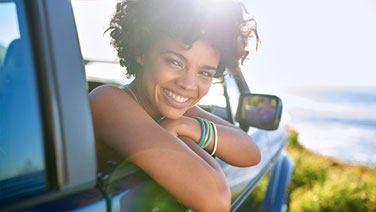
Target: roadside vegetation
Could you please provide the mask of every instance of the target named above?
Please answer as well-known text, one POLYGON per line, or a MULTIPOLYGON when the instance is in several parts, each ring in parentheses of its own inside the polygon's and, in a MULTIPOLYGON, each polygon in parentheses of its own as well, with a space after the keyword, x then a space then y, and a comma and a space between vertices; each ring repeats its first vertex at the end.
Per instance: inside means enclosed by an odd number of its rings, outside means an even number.
MULTIPOLYGON (((300 144, 298 140, 298 134, 294 129, 289 129, 289 140, 287 146, 287 150, 295 162, 295 167, 291 181, 288 187, 288 191, 290 199, 289 211, 368 211, 376 211, 376 170, 368 167, 341 162, 335 159, 311 152, 300 144)), ((263 197, 265 193, 267 183, 267 179, 262 179, 262 183, 256 187, 253 193, 254 209, 260 208, 263 197)))

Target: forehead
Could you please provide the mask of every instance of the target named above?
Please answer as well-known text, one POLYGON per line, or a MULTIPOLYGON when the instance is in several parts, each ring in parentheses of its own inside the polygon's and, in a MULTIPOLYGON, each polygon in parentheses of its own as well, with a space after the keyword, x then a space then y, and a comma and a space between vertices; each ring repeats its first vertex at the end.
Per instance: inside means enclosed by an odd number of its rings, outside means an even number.
MULTIPOLYGON (((198 40, 192 43, 192 45, 188 45, 177 39, 169 38, 162 38, 157 41, 150 47, 148 52, 153 53, 162 53, 170 51, 173 51, 183 55, 188 59, 201 57, 204 59, 208 60, 212 60, 218 62, 220 57, 220 54, 218 50, 212 47, 212 46, 208 41, 204 40, 198 40)), ((148 54, 147 51, 146 54, 148 54)))

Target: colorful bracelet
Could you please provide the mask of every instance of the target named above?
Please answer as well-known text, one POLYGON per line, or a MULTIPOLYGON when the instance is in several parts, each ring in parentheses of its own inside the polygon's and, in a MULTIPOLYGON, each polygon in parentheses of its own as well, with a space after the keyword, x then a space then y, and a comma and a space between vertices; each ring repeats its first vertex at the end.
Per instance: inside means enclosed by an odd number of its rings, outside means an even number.
POLYGON ((198 145, 202 148, 203 148, 203 144, 204 146, 206 142, 207 142, 209 134, 210 128, 211 127, 209 123, 208 123, 206 119, 203 119, 203 123, 204 121, 206 131, 203 142, 201 145, 198 145))
POLYGON ((211 142, 212 138, 212 133, 213 129, 212 122, 209 121, 205 119, 204 121, 208 124, 209 129, 209 133, 208 133, 209 135, 207 139, 206 141, 205 139, 205 143, 202 147, 203 149, 207 147, 211 142))
POLYGON ((211 122, 212 126, 214 130, 214 146, 211 154, 209 155, 214 156, 215 153, 217 148, 218 142, 218 135, 216 126, 214 122, 211 122))
POLYGON ((203 119, 199 117, 194 118, 199 121, 201 125, 202 130, 202 134, 200 140, 198 144, 200 146, 203 144, 206 132, 205 127, 205 125, 203 119))

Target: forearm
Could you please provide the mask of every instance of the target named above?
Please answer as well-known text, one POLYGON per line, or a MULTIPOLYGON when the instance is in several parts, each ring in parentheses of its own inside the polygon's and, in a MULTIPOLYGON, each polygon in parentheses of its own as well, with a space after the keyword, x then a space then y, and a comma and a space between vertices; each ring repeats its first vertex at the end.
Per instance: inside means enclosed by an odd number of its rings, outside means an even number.
POLYGON ((195 141, 188 137, 182 136, 179 137, 179 138, 198 155, 214 169, 220 174, 224 176, 223 170, 222 169, 215 159, 206 152, 206 151, 199 147, 195 141))
MULTIPOLYGON (((259 163, 260 159, 260 153, 259 149, 257 145, 251 138, 251 137, 241 130, 218 124, 216 124, 218 134, 217 147, 215 154, 217 156, 228 163, 235 166, 245 167, 255 165, 259 163)), ((212 141, 206 148, 207 152, 212 152, 214 147, 214 142, 212 141)))
MULTIPOLYGON (((216 122, 217 134, 218 132, 217 141, 217 148, 215 154, 224 161, 232 165, 244 167, 245 166, 249 166, 256 165, 260 160, 260 154, 258 146, 254 142, 249 135, 240 129, 234 126, 228 126, 221 123, 216 122)), ((202 135, 202 130, 200 125, 198 121, 188 117, 186 118, 191 120, 185 120, 185 125, 181 125, 182 129, 177 130, 183 135, 189 137, 198 143, 202 135)), ((213 137, 209 145, 205 148, 208 152, 212 152, 214 147, 215 140, 213 137)))
MULTIPOLYGON (((204 148, 209 152, 213 152, 214 144, 217 143, 215 155, 222 159, 224 161, 232 165, 242 167, 256 165, 260 160, 260 153, 258 147, 254 142, 250 136, 240 129, 221 119, 212 115, 202 114, 198 114, 194 117, 198 116, 211 121, 216 124, 217 132, 217 139, 216 141, 212 135, 209 145, 204 148)), ((199 121, 191 117, 184 116, 177 120, 164 120, 159 124, 162 126, 175 136, 182 137, 187 137, 193 140, 196 144, 200 141, 203 134, 202 126, 199 121)))

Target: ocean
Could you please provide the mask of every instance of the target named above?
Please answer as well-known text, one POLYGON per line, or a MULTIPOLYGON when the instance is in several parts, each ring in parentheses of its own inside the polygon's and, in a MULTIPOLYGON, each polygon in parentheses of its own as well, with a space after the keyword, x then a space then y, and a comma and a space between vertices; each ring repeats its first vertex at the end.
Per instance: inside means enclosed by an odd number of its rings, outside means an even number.
POLYGON ((318 153, 336 158, 343 161, 361 164, 376 168, 376 87, 300 87, 286 90, 281 96, 284 106, 283 121, 299 132, 299 139, 302 144, 309 149, 318 153))

